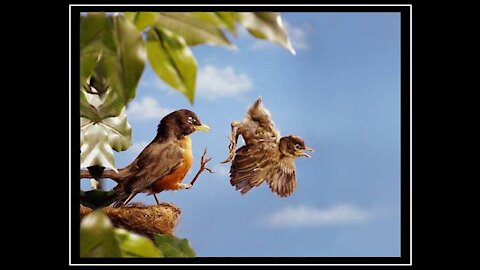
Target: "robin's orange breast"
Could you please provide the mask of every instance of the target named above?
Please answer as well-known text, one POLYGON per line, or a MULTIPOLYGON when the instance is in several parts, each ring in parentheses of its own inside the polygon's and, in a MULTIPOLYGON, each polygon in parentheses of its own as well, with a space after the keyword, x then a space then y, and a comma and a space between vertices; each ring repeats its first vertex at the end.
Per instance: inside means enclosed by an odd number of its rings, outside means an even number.
POLYGON ((164 190, 179 190, 179 185, 182 181, 190 169, 192 165, 193 161, 193 157, 192 146, 190 137, 186 136, 180 141, 180 147, 184 150, 183 157, 183 162, 170 174, 163 177, 154 183, 151 187, 151 191, 154 193, 158 193, 164 190))

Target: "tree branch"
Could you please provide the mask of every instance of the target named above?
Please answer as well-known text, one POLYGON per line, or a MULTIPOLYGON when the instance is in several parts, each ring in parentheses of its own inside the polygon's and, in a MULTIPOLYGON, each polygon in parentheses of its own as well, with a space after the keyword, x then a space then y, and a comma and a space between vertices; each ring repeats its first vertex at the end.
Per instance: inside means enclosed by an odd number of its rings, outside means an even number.
MULTIPOLYGON (((117 182, 118 184, 118 180, 123 177, 128 170, 126 169, 128 168, 123 168, 118 170, 120 171, 117 173, 115 171, 111 170, 104 170, 101 175, 100 178, 109 178, 117 182)), ((93 178, 93 177, 89 171, 87 170, 80 170, 80 179, 83 178, 93 178)))

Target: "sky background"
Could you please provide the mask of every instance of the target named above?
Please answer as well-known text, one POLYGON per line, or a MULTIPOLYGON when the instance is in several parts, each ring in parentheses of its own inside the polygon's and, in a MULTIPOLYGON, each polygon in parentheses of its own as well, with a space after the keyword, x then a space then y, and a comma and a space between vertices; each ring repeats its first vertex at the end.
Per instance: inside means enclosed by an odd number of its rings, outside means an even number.
MULTIPOLYGON (((216 174, 203 173, 191 190, 169 191, 158 194, 160 200, 173 203, 182 209, 181 220, 174 234, 182 238, 188 238, 199 256, 400 256, 400 13, 286 13, 282 15, 297 55, 293 56, 285 49, 277 45, 251 38, 246 31, 240 31, 238 37, 230 37, 238 50, 203 45, 192 48, 198 63, 196 100, 194 106, 190 105, 185 97, 160 81, 148 64, 140 81, 135 100, 128 105, 127 118, 133 129, 132 138, 133 146, 126 151, 115 154, 117 167, 127 166, 155 136, 158 123, 165 114, 173 110, 184 108, 195 111, 202 121, 211 127, 211 133, 198 132, 191 135, 195 159, 193 167, 183 182, 189 182, 198 169, 203 148, 208 147, 208 156, 213 157, 209 165, 216 174), (231 121, 243 119, 247 108, 261 95, 282 135, 295 134, 304 138, 306 144, 316 150, 311 159, 301 158, 296 160, 298 187, 290 197, 280 198, 270 191, 266 183, 243 196, 230 185, 228 176, 229 164, 220 164, 228 155, 228 137, 231 121)), ((151 205, 155 202, 152 196, 139 194, 134 199, 151 205)), ((82 180, 82 189, 89 189, 89 181, 82 180)), ((113 187, 113 182, 107 181, 107 188, 113 187)))

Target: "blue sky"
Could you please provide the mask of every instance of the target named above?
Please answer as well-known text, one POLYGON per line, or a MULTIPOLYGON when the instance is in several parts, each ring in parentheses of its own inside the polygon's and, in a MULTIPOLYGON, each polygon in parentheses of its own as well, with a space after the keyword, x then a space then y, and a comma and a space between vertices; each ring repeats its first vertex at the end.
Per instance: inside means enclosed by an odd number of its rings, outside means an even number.
MULTIPOLYGON (((197 93, 195 104, 191 106, 183 95, 172 90, 158 79, 148 65, 141 79, 135 100, 128 105, 127 116, 133 128, 132 140, 134 145, 126 151, 115 154, 117 167, 123 167, 130 163, 145 145, 154 138, 158 121, 169 111, 184 108, 194 110, 213 130, 209 133, 198 132, 192 135, 195 159, 194 166, 184 181, 189 182, 199 167, 199 159, 204 147, 208 147, 208 155, 214 157, 209 166, 215 170, 215 174, 203 173, 192 189, 173 192, 163 192, 158 197, 163 201, 171 202, 182 208, 182 217, 176 232, 177 236, 189 239, 199 256, 400 256, 400 13, 281 13, 298 54, 294 56, 280 46, 251 38, 244 30, 231 39, 239 50, 230 50, 222 47, 200 46, 192 48, 198 62, 197 93), (266 183, 243 196, 229 185, 228 166, 219 163, 227 156, 228 136, 231 121, 242 119, 247 108, 258 96, 262 97, 282 135, 295 134, 304 138, 306 143, 316 150, 311 159, 297 158, 298 188, 290 197, 281 198, 271 193, 266 183)), ((134 199, 150 204, 155 203, 152 196, 139 195, 134 199)), ((84 180, 81 187, 88 188, 88 181, 84 180)))

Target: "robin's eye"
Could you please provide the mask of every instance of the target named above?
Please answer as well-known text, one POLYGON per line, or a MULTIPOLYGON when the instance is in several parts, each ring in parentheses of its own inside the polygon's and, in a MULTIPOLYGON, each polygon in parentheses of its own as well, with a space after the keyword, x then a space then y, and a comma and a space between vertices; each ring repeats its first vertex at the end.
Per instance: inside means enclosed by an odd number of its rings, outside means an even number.
POLYGON ((295 150, 300 150, 301 148, 299 144, 297 144, 294 146, 295 150))
POLYGON ((193 117, 188 117, 188 122, 191 123, 195 122, 195 119, 191 118, 193 117))

